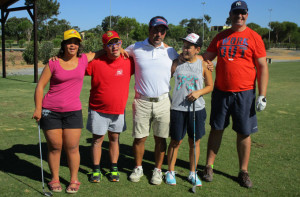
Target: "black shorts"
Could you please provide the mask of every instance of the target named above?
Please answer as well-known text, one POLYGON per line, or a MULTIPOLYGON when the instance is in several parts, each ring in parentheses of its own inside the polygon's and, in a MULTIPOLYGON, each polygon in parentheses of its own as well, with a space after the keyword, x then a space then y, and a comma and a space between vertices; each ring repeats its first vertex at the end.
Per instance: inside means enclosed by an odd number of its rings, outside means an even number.
POLYGON ((213 129, 218 130, 224 130, 228 126, 230 122, 229 118, 232 117, 233 125, 232 129, 238 133, 245 135, 249 135, 254 132, 258 131, 257 125, 257 121, 255 107, 255 90, 250 90, 238 92, 225 92, 215 89, 214 89, 212 93, 211 107, 210 124, 213 129))
POLYGON ((82 114, 82 110, 66 112, 56 112, 48 110, 43 108, 42 111, 42 116, 40 121, 40 125, 43 130, 60 129, 70 129, 83 128, 83 121, 82 114))
MULTIPOLYGON (((187 132, 189 137, 193 139, 194 137, 194 125, 193 112, 188 112, 173 110, 171 110, 170 132, 171 139, 178 141, 182 140, 187 132)), ((203 109, 195 112, 195 139, 197 140, 203 138, 201 137, 205 135, 205 128, 206 112, 205 108, 203 109)))

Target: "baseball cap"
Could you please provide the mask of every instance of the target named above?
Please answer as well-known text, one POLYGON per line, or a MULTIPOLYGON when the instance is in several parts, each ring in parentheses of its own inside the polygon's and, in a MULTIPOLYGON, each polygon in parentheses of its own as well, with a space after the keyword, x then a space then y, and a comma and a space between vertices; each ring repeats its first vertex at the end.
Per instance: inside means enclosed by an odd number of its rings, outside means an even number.
POLYGON ((160 25, 164 25, 168 30, 168 24, 167 20, 162 17, 154 17, 150 20, 149 25, 150 27, 154 27, 160 25))
POLYGON ((103 33, 102 40, 103 44, 106 44, 111 40, 115 38, 121 39, 120 38, 117 32, 113 31, 107 31, 104 35, 103 33))
POLYGON ((233 2, 231 6, 231 10, 230 11, 241 9, 244 10, 248 10, 248 7, 246 2, 244 1, 236 1, 234 2, 233 2))
POLYGON ((199 35, 198 35, 194 33, 192 33, 188 34, 185 38, 181 38, 181 39, 189 42, 197 46, 201 47, 202 45, 202 40, 199 35))
POLYGON ((67 40, 73 38, 78 38, 81 42, 82 40, 80 35, 75 29, 71 29, 64 32, 64 39, 62 40, 67 40))

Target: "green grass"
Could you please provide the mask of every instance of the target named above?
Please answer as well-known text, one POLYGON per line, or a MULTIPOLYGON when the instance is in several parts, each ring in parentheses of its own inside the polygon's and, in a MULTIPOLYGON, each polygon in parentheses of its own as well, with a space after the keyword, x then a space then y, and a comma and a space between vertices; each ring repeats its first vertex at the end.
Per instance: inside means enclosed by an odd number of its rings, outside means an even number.
MULTIPOLYGON (((300 69, 298 62, 274 63, 269 66, 270 78, 267 97, 268 101, 266 110, 258 114, 259 132, 252 136, 252 149, 249 167, 250 175, 255 187, 251 189, 241 188, 235 179, 238 173, 238 162, 235 141, 235 133, 231 130, 231 126, 225 131, 220 151, 216 159, 214 181, 210 183, 203 182, 203 188, 197 190, 197 195, 210 196, 299 196, 300 174, 300 120, 300 107, 299 103, 300 91, 300 69)), ((36 123, 31 118, 34 109, 33 96, 36 84, 32 83, 34 76, 9 76, 5 79, 0 78, 0 184, 1 196, 38 196, 42 190, 42 185, 40 175, 40 166, 38 142, 38 132, 36 123)), ((126 180, 134 165, 132 150, 132 111, 131 106, 134 94, 133 85, 133 79, 130 88, 130 93, 126 110, 127 131, 120 136, 120 154, 119 165, 121 176, 119 183, 110 183, 106 177, 100 184, 92 184, 88 182, 86 173, 90 172, 90 146, 91 134, 83 128, 80 144, 81 160, 79 178, 82 183, 78 196, 193 196, 189 191, 192 186, 185 180, 188 173, 188 145, 186 137, 180 149, 176 169, 177 173, 177 186, 170 186, 163 183, 159 186, 153 186, 149 182, 154 164, 153 159, 154 141, 151 135, 146 142, 146 152, 144 158, 144 170, 146 174, 138 184, 126 180)), ((85 78, 81 99, 83 106, 84 123, 86 122, 89 91, 90 85, 90 77, 85 78)), ((201 154, 198 168, 201 173, 205 164, 206 147, 209 130, 208 120, 206 120, 206 133, 201 142, 201 154)), ((60 174, 64 189, 69 181, 69 174, 65 155, 62 155, 60 174)), ((108 142, 106 137, 103 147, 102 165, 104 173, 109 170, 108 142)), ((44 137, 42 135, 45 179, 47 183, 50 178, 49 168, 45 159, 47 150, 44 137)), ((206 96, 208 118, 210 113, 210 94, 206 96)), ((162 170, 167 171, 166 159, 162 170)), ((63 192, 55 195, 68 195, 63 192)))

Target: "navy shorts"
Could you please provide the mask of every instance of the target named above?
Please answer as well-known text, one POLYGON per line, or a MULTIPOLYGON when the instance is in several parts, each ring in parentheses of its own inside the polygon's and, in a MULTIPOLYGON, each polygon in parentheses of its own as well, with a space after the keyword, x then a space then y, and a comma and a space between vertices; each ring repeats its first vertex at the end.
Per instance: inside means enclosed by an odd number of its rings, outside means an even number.
MULTIPOLYGON (((182 140, 186 134, 187 131, 189 138, 194 138, 194 125, 193 112, 187 112, 183 111, 171 110, 170 132, 171 139, 178 141, 182 140)), ((195 139, 197 140, 203 138, 201 137, 205 135, 205 128, 206 112, 205 108, 203 109, 195 112, 195 139)))
POLYGON ((56 112, 48 110, 43 108, 42 111, 42 116, 40 121, 40 125, 43 130, 60 129, 72 129, 83 128, 82 110, 66 112, 56 112))
POLYGON ((232 117, 233 124, 232 129, 238 133, 245 135, 249 135, 258 131, 257 125, 257 121, 255 107, 255 90, 250 90, 238 92, 225 92, 218 90, 215 88, 212 93, 211 106, 210 124, 213 129, 218 130, 224 130, 228 126, 230 122, 229 118, 232 117))

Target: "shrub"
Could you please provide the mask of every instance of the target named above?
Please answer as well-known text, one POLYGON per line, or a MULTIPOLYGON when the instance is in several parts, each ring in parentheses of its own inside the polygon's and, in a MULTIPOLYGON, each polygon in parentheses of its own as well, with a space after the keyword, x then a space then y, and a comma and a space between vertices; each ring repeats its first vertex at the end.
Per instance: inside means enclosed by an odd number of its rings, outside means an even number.
POLYGON ((33 64, 34 62, 34 46, 33 42, 30 42, 25 49, 22 55, 24 60, 27 64, 33 64))
POLYGON ((21 39, 21 41, 20 39, 18 44, 20 48, 24 48, 24 45, 26 41, 25 39, 21 39))
POLYGON ((100 49, 102 49, 102 39, 98 37, 93 37, 95 38, 90 38, 83 41, 82 43, 84 47, 83 48, 83 52, 87 53, 91 51, 94 52, 100 49))
POLYGON ((54 54, 54 46, 53 42, 49 41, 44 41, 46 42, 42 42, 41 46, 39 48, 39 60, 41 60, 43 64, 47 64, 49 60, 49 58, 53 56, 54 54))
POLYGON ((8 44, 7 48, 12 48, 12 45, 14 41, 12 40, 6 40, 7 46, 8 44))
POLYGON ((63 39, 57 38, 56 38, 52 40, 53 43, 55 48, 60 48, 60 47, 62 40, 63 39))

